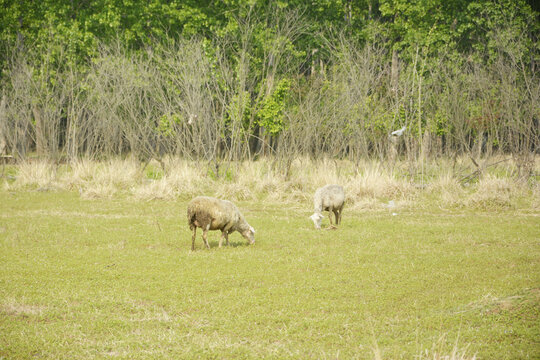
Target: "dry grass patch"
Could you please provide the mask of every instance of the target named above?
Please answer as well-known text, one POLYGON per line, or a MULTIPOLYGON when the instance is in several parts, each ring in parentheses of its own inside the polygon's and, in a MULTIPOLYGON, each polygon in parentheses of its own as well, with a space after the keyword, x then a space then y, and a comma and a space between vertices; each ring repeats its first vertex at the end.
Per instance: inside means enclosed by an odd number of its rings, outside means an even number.
POLYGON ((533 188, 531 194, 532 201, 531 202, 531 207, 536 210, 540 209, 540 183, 535 183, 533 186, 533 188))
POLYGON ((96 198, 109 198, 120 192, 124 191, 132 187, 141 180, 141 165, 133 159, 114 159, 104 162, 96 162, 86 159, 83 159, 70 163, 68 170, 64 172, 59 179, 59 183, 63 188, 72 189, 77 189, 83 198, 91 199, 96 198))
POLYGON ((365 209, 381 207, 381 200, 386 202, 389 199, 393 200, 396 205, 398 204, 402 207, 413 199, 416 195, 418 191, 413 184, 404 179, 397 179, 377 166, 365 168, 364 172, 348 178, 344 184, 347 194, 348 206, 365 209))
POLYGON ((177 196, 177 191, 166 179, 162 179, 156 180, 149 179, 141 184, 138 184, 131 188, 131 192, 135 198, 143 200, 151 200, 160 199, 164 200, 168 199, 172 199, 177 196))
POLYGON ((405 161, 389 166, 374 160, 367 160, 356 164, 345 160, 339 160, 299 158, 291 162, 289 168, 271 158, 233 163, 222 162, 217 175, 211 164, 168 157, 160 163, 153 161, 143 170, 143 165, 132 158, 99 162, 82 159, 60 168, 45 161, 26 162, 15 166, 15 181, 4 179, 4 187, 7 191, 33 187, 43 190, 54 189, 77 189, 83 198, 109 198, 119 194, 127 194, 142 200, 155 200, 188 199, 201 194, 216 196, 238 201, 253 201, 261 199, 291 203, 311 203, 314 192, 318 187, 331 183, 341 184, 345 187, 347 195, 347 207, 355 209, 379 209, 390 200, 402 208, 423 200, 436 203, 441 207, 468 207, 478 209, 510 209, 520 206, 528 206, 534 209, 540 208, 540 185, 534 176, 527 182, 515 180, 516 166, 512 161, 505 161, 484 170, 484 175, 478 180, 474 177, 462 182, 464 175, 474 173, 474 168, 465 157, 452 161, 443 159, 421 166, 405 161))
POLYGON ((520 196, 524 195, 522 186, 518 183, 507 178, 499 178, 492 175, 488 174, 479 181, 472 193, 464 202, 466 206, 475 208, 490 209, 508 209, 513 208, 517 205, 515 199, 520 196))
POLYGON ((56 168, 54 165, 47 161, 26 161, 17 165, 17 174, 16 181, 5 185, 7 190, 17 190, 26 187, 36 187, 39 189, 49 189, 57 186, 56 175, 57 175, 56 168))
POLYGON ((461 347, 458 346, 458 342, 457 339, 450 351, 446 350, 448 346, 446 336, 444 335, 439 338, 439 339, 433 346, 431 349, 426 349, 417 356, 415 358, 419 360, 476 360, 476 354, 470 355, 468 350, 469 346, 461 347))
MULTIPOLYGON (((206 176, 202 174, 200 169, 196 166, 197 164, 186 161, 171 159, 169 158, 164 161, 166 172, 156 178, 145 179, 142 181, 133 185, 130 191, 136 198, 145 200, 160 199, 174 199, 179 197, 186 199, 197 195, 205 189, 211 187, 211 183, 206 176)), ((153 162, 148 165, 155 168, 161 168, 157 163, 153 162)))
POLYGON ((4 303, 0 305, 0 313, 3 313, 8 316, 26 317, 33 316, 42 316, 47 309, 45 306, 31 305, 20 302, 12 298, 7 298, 9 299, 5 299, 4 303))
POLYGON ((83 186, 79 187, 79 192, 82 198, 89 199, 110 198, 117 193, 117 190, 112 183, 95 183, 89 182, 83 186))
POLYGON ((236 201, 251 200, 255 199, 255 196, 252 190, 248 187, 241 185, 243 184, 229 183, 225 182, 221 184, 216 184, 215 195, 219 198, 234 200, 236 201))
POLYGON ((487 294, 477 301, 469 304, 463 312, 470 311, 479 312, 485 314, 499 314, 503 312, 526 312, 529 316, 537 319, 540 314, 540 288, 530 288, 528 289, 524 289, 518 293, 513 295, 502 297, 496 297, 491 294, 487 294))
POLYGON ((460 184, 458 180, 451 172, 447 171, 437 176, 431 183, 428 187, 427 190, 429 193, 439 198, 441 203, 441 207, 453 207, 462 205, 462 200, 465 196, 465 189, 460 184))
POLYGON ((141 164, 132 159, 121 160, 119 159, 114 159, 106 162, 101 166, 99 166, 93 178, 93 183, 110 184, 119 189, 126 189, 139 181, 142 176, 141 169, 141 164))
POLYGON ((98 171, 99 167, 99 163, 86 159, 79 159, 81 160, 74 161, 70 163, 70 170, 69 175, 63 177, 64 184, 69 188, 78 188, 94 181, 94 176, 98 171))

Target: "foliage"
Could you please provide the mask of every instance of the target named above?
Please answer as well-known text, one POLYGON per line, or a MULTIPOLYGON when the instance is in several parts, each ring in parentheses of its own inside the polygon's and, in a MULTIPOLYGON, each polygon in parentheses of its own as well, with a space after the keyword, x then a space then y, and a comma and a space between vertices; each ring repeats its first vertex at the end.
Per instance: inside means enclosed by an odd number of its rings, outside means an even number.
MULTIPOLYGON (((535 53, 539 48, 533 34, 539 32, 535 13, 525 1, 454 0, 441 2, 435 0, 411 2, 396 0, 364 1, 319 0, 310 2, 309 6, 302 1, 277 2, 273 6, 262 0, 243 1, 235 0, 174 1, 156 0, 147 2, 133 1, 103 0, 86 2, 30 1, 1 0, 0 4, 4 10, 0 18, 0 41, 26 48, 42 56, 48 42, 55 38, 60 43, 68 44, 69 59, 73 61, 84 62, 96 53, 98 43, 119 40, 130 48, 140 49, 155 42, 163 42, 169 38, 190 37, 195 35, 211 38, 213 33, 221 37, 241 31, 242 19, 249 22, 254 16, 264 20, 256 30, 260 43, 257 47, 264 47, 273 44, 271 18, 278 12, 298 10, 307 22, 309 30, 295 41, 295 48, 307 55, 321 44, 316 34, 345 29, 351 38, 363 41, 373 41, 369 32, 370 25, 379 21, 392 39, 389 45, 410 57, 419 46, 428 56, 445 49, 457 49, 462 51, 485 46, 494 50, 491 33, 501 25, 511 28, 514 35, 528 34, 522 41, 512 43, 521 47, 522 52, 535 53)), ((5 55, 1 60, 5 66, 5 55)))
POLYGON ((540 90, 537 71, 540 51, 537 39, 540 28, 538 14, 524 0, 378 1, 315 0, 307 4, 302 0, 269 2, 260 0, 150 1, 101 0, 87 2, 27 1, 1 0, 0 31, 0 102, 0 143, 4 150, 22 158, 35 149, 40 156, 58 157, 101 156, 131 152, 142 158, 158 158, 167 153, 211 160, 252 158, 268 148, 286 158, 293 148, 296 155, 320 156, 322 152, 334 157, 383 156, 396 151, 413 158, 424 152, 428 136, 436 139, 438 148, 431 147, 428 152, 438 155, 445 148, 459 153, 471 151, 475 143, 480 152, 491 153, 481 143, 497 143, 499 151, 524 154, 537 151, 540 90), (404 126, 408 128, 403 143, 391 145, 387 133, 404 126))
POLYGON ((175 125, 179 125, 182 121, 183 123, 183 118, 178 114, 174 114, 170 115, 163 115, 160 119, 157 130, 160 133, 164 136, 168 137, 173 136, 175 135, 174 128, 175 125))
POLYGON ((279 81, 272 94, 263 101, 261 109, 258 113, 258 124, 266 129, 266 131, 272 135, 276 135, 282 131, 284 126, 284 113, 289 95, 290 85, 290 80, 285 78, 279 81))

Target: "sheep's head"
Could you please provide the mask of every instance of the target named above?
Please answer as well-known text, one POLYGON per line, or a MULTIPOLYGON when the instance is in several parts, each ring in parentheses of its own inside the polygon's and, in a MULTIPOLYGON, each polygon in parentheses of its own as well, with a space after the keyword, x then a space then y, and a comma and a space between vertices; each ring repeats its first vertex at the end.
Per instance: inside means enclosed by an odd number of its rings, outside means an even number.
POLYGON ((321 214, 316 212, 310 216, 311 220, 313 221, 316 228, 316 229, 320 229, 321 227, 322 218, 325 217, 321 214))
POLYGON ((255 235, 255 229, 251 226, 249 226, 249 228, 243 232, 242 231, 242 236, 249 241, 249 244, 254 244, 255 242, 254 233, 255 235))

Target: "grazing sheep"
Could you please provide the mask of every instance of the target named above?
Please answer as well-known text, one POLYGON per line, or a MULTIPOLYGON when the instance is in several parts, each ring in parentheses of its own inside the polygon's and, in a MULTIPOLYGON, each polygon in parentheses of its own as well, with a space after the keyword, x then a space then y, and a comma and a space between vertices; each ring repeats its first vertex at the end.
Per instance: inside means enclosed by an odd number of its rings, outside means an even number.
POLYGON ((332 221, 332 212, 335 214, 336 225, 340 225, 342 211, 345 199, 345 195, 343 187, 338 185, 327 185, 317 189, 314 196, 314 214, 310 216, 317 229, 321 229, 321 221, 324 216, 320 213, 323 211, 329 211, 329 215, 330 225, 333 226, 332 221))
POLYGON ((205 245, 208 249, 207 232, 210 230, 222 230, 222 235, 219 241, 220 248, 224 237, 228 246, 228 234, 237 231, 241 233, 243 237, 247 239, 250 245, 255 242, 254 236, 255 230, 247 222, 236 206, 232 202, 204 196, 198 196, 189 203, 187 208, 188 224, 193 233, 192 242, 192 251, 194 247, 197 227, 200 227, 203 231, 202 237, 205 245))

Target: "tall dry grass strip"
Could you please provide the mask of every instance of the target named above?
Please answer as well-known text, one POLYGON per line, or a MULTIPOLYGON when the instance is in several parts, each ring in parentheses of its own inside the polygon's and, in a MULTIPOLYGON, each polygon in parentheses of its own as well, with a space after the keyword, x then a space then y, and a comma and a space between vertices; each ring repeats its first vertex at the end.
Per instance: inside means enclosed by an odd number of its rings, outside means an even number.
MULTIPOLYGON (((172 200, 177 198, 188 199, 201 194, 226 198, 237 201, 257 201, 264 199, 275 202, 300 203, 311 203, 315 188, 334 182, 345 187, 347 195, 347 207, 355 209, 381 209, 384 204, 390 201, 398 208, 403 208, 419 202, 431 202, 442 208, 463 207, 488 210, 509 209, 525 206, 535 209, 540 207, 540 185, 534 176, 527 183, 520 180, 516 163, 508 162, 485 169, 481 177, 461 183, 462 174, 475 171, 468 160, 462 158, 452 162, 447 160, 425 164, 423 178, 420 178, 416 165, 404 161, 391 166, 372 160, 357 162, 327 160, 314 161, 307 158, 298 158, 291 163, 287 172, 277 165, 275 159, 267 158, 255 161, 230 162, 216 170, 211 163, 205 163, 169 157, 160 162, 152 161, 146 165, 132 158, 124 159, 117 158, 101 162, 83 159, 63 165, 58 165, 45 161, 24 162, 13 166, 14 177, 3 179, 3 187, 8 190, 36 189, 42 191, 57 189, 62 190, 77 191, 85 198, 108 198, 121 194, 144 200, 172 200)), ((534 171, 539 172, 540 162, 536 161, 534 171)))

